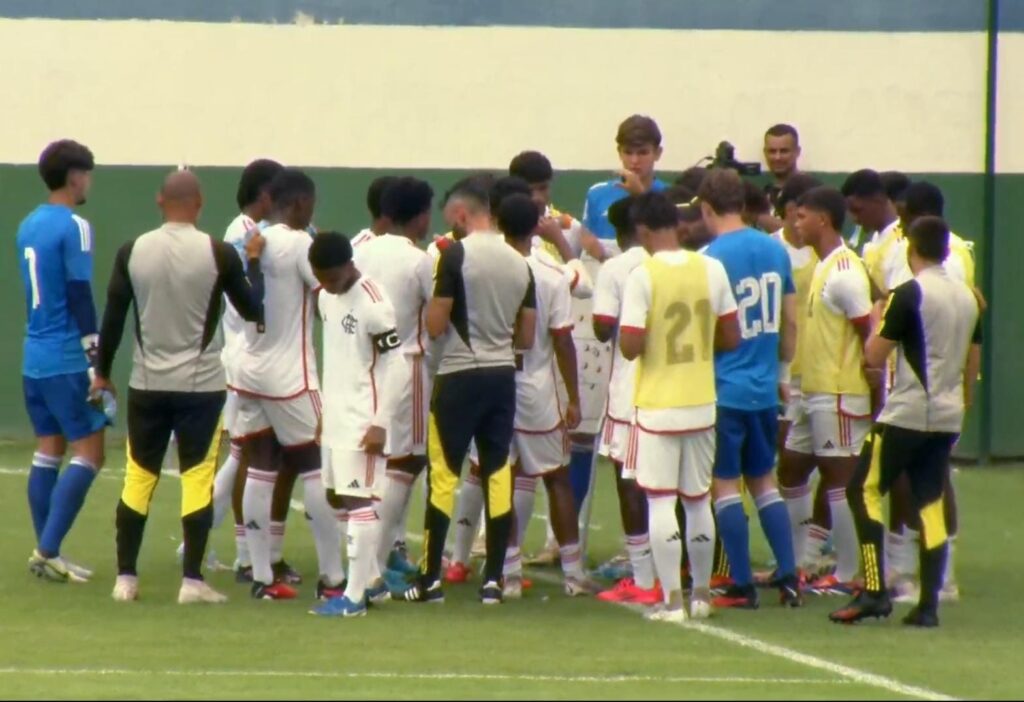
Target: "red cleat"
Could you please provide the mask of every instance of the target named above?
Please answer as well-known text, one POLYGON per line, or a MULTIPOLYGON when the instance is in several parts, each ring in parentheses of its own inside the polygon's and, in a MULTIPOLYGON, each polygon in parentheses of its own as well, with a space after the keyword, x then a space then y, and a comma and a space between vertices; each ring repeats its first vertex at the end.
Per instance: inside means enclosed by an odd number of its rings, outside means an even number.
POLYGON ((472 572, 469 567, 462 563, 455 562, 449 565, 445 573, 445 582, 454 585, 465 584, 472 578, 472 572))
POLYGON ((534 582, 529 579, 524 577, 522 580, 522 590, 528 590, 534 588, 534 582))
POLYGON ((712 575, 710 582, 710 589, 713 594, 718 595, 723 593, 735 584, 734 580, 730 576, 712 575))
POLYGON ((266 585, 257 582, 253 584, 252 595, 253 599, 268 600, 284 600, 295 599, 298 595, 298 591, 289 585, 281 582, 270 585, 266 585))
POLYGON ((663 594, 659 585, 649 590, 638 587, 632 578, 623 578, 611 589, 598 594, 597 599, 604 602, 652 605, 661 602, 663 598, 663 594))

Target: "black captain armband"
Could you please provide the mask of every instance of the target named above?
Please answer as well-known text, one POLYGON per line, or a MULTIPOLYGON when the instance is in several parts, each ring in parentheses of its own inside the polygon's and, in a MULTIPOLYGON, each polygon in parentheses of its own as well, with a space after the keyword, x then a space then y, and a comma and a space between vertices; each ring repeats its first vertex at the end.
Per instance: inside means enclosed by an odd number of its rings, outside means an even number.
POLYGON ((372 336, 375 349, 382 354, 401 347, 401 341, 396 329, 391 330, 372 336))

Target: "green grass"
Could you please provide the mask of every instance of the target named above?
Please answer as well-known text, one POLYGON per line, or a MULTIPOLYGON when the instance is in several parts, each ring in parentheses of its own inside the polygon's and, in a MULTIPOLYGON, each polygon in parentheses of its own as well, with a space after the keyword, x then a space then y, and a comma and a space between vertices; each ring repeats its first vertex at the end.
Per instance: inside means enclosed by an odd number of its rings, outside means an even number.
MULTIPOLYGON (((839 599, 813 599, 804 610, 784 611, 767 598, 759 612, 719 612, 711 622, 714 632, 647 623, 636 612, 594 601, 566 600, 557 584, 557 570, 533 571, 541 580, 523 601, 485 610, 475 601, 475 587, 449 588, 445 606, 429 607, 390 603, 358 621, 321 620, 307 615, 312 587, 302 586, 302 599, 292 602, 254 602, 225 572, 211 575, 212 583, 232 596, 224 607, 179 607, 174 601, 180 577, 173 550, 178 538, 179 483, 169 478, 158 488, 140 563, 142 601, 124 606, 109 599, 114 577, 113 517, 122 471, 121 448, 111 448, 109 461, 65 547, 66 553, 98 570, 94 583, 82 586, 39 583, 24 567, 33 542, 24 491, 30 445, 0 445, 0 612, 0 696, 7 698, 296 698, 712 698, 829 699, 900 698, 896 691, 722 640, 721 629, 915 687, 956 697, 1018 698, 1024 695, 1021 592, 1024 585, 1024 527, 1016 512, 1024 481, 1022 468, 965 469, 958 479, 963 528, 957 555, 964 602, 942 610, 942 627, 935 631, 906 631, 895 621, 849 628, 831 626, 825 616, 839 599)), ((605 471, 599 487, 591 556, 602 560, 618 550, 620 539, 612 490, 605 471)), ((315 573, 315 557, 306 526, 292 518, 286 544, 288 559, 305 574, 315 573)), ((226 527, 213 536, 213 545, 226 561, 233 553, 232 532, 226 527)), ((540 540, 544 525, 536 519, 531 526, 531 542, 540 540)), ((755 536, 756 558, 766 554, 755 536)))

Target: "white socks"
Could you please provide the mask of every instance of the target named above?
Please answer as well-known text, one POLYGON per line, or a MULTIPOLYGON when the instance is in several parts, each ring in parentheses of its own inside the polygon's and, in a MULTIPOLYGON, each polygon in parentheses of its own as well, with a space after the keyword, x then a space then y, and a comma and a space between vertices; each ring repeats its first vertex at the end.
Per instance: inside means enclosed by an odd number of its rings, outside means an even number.
POLYGON ((844 583, 851 582, 859 572, 860 566, 860 548, 854 518, 846 496, 846 488, 830 489, 827 494, 832 518, 832 532, 836 551, 837 565, 835 575, 838 580, 844 583))
POLYGON ((650 540, 647 534, 632 536, 626 535, 626 548, 633 571, 633 578, 636 586, 648 590, 654 587, 655 579, 651 545, 650 540))
POLYGON ((805 484, 792 487, 784 487, 780 486, 779 491, 785 502, 789 515, 793 536, 794 555, 797 560, 798 567, 806 566, 807 539, 813 513, 813 494, 810 484, 805 484))
POLYGON ((326 493, 319 470, 302 474, 305 510, 313 536, 317 554, 320 574, 327 585, 338 586, 345 577, 341 559, 341 542, 335 515, 326 498, 326 493))
POLYGON ((271 563, 275 564, 283 561, 283 545, 286 526, 286 522, 270 521, 270 538, 269 542, 271 563))
POLYGON ((239 565, 244 566, 251 566, 251 559, 245 525, 236 525, 235 524, 235 531, 236 559, 239 565))
POLYGON ((484 498, 482 487, 478 477, 469 474, 462 483, 456 511, 456 519, 453 525, 454 538, 452 562, 468 565, 473 544, 481 518, 483 508, 484 498))
POLYGON ((387 483, 382 501, 377 505, 381 524, 381 536, 379 540, 377 556, 379 568, 384 569, 394 543, 399 540, 404 541, 405 537, 405 530, 404 525, 412 489, 415 481, 415 477, 403 471, 397 470, 387 470, 387 483))
POLYGON ((349 511, 348 581, 345 592, 346 597, 356 603, 364 603, 366 591, 373 578, 373 565, 376 561, 377 542, 380 537, 380 523, 378 515, 372 506, 349 511))
POLYGON ((213 498, 213 518, 212 529, 218 528, 231 510, 232 499, 241 453, 241 447, 232 442, 230 448, 230 454, 216 474, 214 479, 213 498))
POLYGON ((579 543, 573 543, 559 547, 561 567, 566 578, 574 578, 580 581, 586 577, 583 568, 583 562, 579 543))
POLYGON ((250 467, 246 481, 243 502, 243 512, 246 525, 246 536, 252 561, 254 581, 267 585, 273 584, 274 580, 271 565, 270 543, 271 539, 271 506, 276 474, 271 471, 261 471, 250 467))
POLYGON ((534 511, 537 483, 537 478, 521 476, 515 478, 514 485, 513 501, 516 527, 515 542, 521 549, 524 544, 525 535, 534 511))
POLYGON ((830 536, 830 531, 812 523, 807 529, 807 534, 805 542, 805 551, 801 554, 794 554, 799 558, 798 566, 808 571, 812 571, 812 575, 816 575, 815 571, 817 570, 822 557, 823 550, 830 536))
MULTIPOLYGON (((705 495, 699 499, 683 499, 686 522, 686 541, 694 590, 710 588, 710 581, 713 568, 716 536, 716 528, 713 515, 710 495, 705 495)), ((678 579, 680 568, 681 553, 676 561, 674 570, 678 579)), ((675 504, 671 505, 674 520, 675 504)), ((653 545, 653 534, 651 540, 653 545)), ((661 572, 659 567, 659 577, 661 572)))
MULTIPOLYGON (((676 495, 662 496, 647 495, 650 539, 654 568, 661 581, 665 597, 665 602, 669 601, 670 593, 682 592, 680 566, 682 554, 682 540, 675 511, 676 495)), ((708 580, 710 578, 711 566, 709 562, 707 569, 708 580)), ((712 556, 714 539, 712 535, 712 556)))

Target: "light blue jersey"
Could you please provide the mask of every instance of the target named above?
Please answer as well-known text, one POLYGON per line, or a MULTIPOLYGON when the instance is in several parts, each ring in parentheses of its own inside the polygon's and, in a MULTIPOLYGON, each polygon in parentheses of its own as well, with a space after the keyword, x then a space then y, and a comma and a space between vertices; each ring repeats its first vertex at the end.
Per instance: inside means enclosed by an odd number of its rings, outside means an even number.
POLYGON ((705 250, 706 255, 718 259, 725 268, 738 304, 738 319, 742 336, 741 344, 732 351, 715 353, 715 366, 718 406, 749 411, 763 410, 779 406, 778 383, 779 347, 783 296, 795 292, 789 255, 781 244, 761 231, 745 228, 717 237, 705 250))
MULTIPOLYGON (((629 193, 623 186, 619 178, 593 185, 588 191, 585 202, 582 221, 583 225, 598 238, 614 242, 616 237, 615 230, 608 219, 608 210, 614 203, 627 197, 629 193)), ((655 179, 652 185, 652 191, 659 192, 667 189, 668 185, 661 180, 655 179)))
POLYGON ((88 222, 63 205, 43 204, 31 212, 20 225, 17 236, 17 255, 26 299, 27 319, 23 361, 23 375, 28 378, 44 378, 87 371, 89 366, 82 346, 81 333, 69 310, 68 281, 91 282, 93 264, 92 255, 92 233, 88 222))

